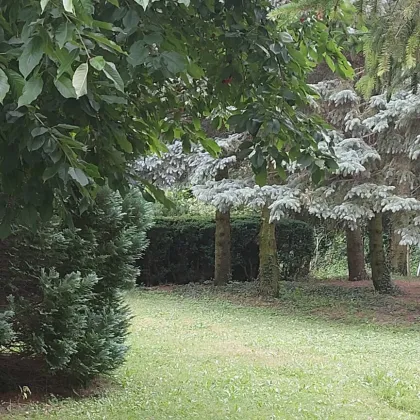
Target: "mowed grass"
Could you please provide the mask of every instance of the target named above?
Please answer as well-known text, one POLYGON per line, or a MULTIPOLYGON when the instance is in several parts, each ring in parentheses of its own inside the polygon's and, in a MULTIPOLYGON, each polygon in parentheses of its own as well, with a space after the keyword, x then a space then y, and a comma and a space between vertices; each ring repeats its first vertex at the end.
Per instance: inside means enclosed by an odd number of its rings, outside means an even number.
POLYGON ((104 419, 201 419, 376 419, 420 419, 420 330, 414 322, 411 326, 386 326, 368 322, 362 318, 353 323, 319 317, 311 317, 310 311, 292 311, 292 306, 261 307, 229 302, 201 289, 195 289, 194 293, 182 289, 175 293, 156 291, 137 291, 128 297, 134 315, 130 344, 131 348, 127 362, 115 375, 111 385, 98 397, 75 400, 54 401, 48 404, 30 405, 13 413, 11 418, 104 419))

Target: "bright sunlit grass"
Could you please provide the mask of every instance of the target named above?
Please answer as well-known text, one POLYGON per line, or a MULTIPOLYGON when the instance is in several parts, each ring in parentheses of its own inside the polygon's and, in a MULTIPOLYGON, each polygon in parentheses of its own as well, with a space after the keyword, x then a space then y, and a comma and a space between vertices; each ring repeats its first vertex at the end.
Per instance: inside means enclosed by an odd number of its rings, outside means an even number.
POLYGON ((47 406, 31 407, 15 413, 14 418, 101 419, 151 419, 155 420, 178 419, 347 419, 420 419, 420 335, 418 329, 380 326, 366 323, 354 324, 316 319, 279 309, 250 307, 231 304, 207 295, 193 299, 170 293, 139 291, 130 296, 129 301, 135 315, 130 340, 131 349, 127 363, 117 372, 115 382, 103 395, 95 398, 54 402, 47 406))

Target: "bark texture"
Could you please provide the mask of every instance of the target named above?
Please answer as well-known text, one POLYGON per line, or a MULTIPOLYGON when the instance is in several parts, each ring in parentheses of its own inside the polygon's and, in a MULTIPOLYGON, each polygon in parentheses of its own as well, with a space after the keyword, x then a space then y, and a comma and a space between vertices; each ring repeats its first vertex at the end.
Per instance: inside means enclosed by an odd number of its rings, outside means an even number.
MULTIPOLYGON (((221 212, 217 210, 215 218, 215 260, 214 283, 215 286, 219 286, 226 285, 231 278, 231 234, 230 211, 225 212, 221 212)), ((215 178, 216 181, 228 178, 228 169, 226 168, 219 171, 215 178)))
POLYGON ((276 237, 275 232, 276 227, 274 223, 270 223, 270 211, 267 205, 262 209, 262 221, 260 233, 259 244, 259 286, 260 294, 265 296, 278 297, 279 293, 280 270, 279 269, 277 252, 276 237))
POLYGON ((365 267, 365 261, 364 248, 363 237, 361 229, 359 228, 354 230, 348 229, 346 231, 347 253, 348 272, 349 276, 349 281, 360 281, 365 280, 368 278, 365 267))
POLYGON ((409 276, 409 250, 408 246, 398 244, 400 243, 401 237, 398 233, 394 231, 391 236, 390 251, 390 255, 391 269, 393 273, 404 276, 409 276))
POLYGON ((369 222, 369 235, 370 255, 372 274, 372 279, 375 290, 384 294, 390 294, 395 290, 391 280, 390 271, 384 247, 383 235, 382 214, 378 213, 369 222))

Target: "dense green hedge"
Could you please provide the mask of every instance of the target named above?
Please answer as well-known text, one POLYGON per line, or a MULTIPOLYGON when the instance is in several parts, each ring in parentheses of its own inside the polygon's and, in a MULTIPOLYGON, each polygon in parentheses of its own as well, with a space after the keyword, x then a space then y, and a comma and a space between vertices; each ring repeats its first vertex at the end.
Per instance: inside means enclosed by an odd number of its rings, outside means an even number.
MULTIPOLYGON (((215 222, 209 218, 197 217, 179 217, 175 218, 162 218, 157 220, 155 225, 148 233, 150 244, 140 264, 142 269, 138 282, 142 284, 153 285, 172 283, 179 284, 209 280, 213 277, 214 263, 214 244, 215 222)), ((282 266, 282 278, 286 280, 293 280, 308 273, 309 264, 314 252, 314 236, 313 229, 304 222, 293 220, 284 220, 277 223, 277 241, 280 261, 282 266)), ((248 281, 256 278, 258 273, 258 236, 260 224, 259 218, 251 216, 232 219, 232 276, 235 281, 248 281)))

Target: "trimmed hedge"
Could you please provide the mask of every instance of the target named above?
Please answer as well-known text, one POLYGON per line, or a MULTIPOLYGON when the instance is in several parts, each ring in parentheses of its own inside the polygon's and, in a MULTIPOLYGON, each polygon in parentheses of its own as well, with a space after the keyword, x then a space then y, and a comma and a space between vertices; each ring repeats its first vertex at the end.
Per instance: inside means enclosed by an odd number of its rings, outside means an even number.
MULTIPOLYGON (((155 225, 148 233, 150 244, 143 258, 139 263, 142 269, 137 283, 149 286, 163 284, 185 284, 191 282, 202 282, 212 278, 214 271, 214 245, 215 223, 213 219, 201 217, 177 217, 175 218, 161 218, 156 221, 155 225)), ((313 228, 304 222, 294 220, 284 220, 277 223, 277 242, 283 280, 295 280, 308 274, 310 262, 315 248, 313 228)), ((249 281, 254 279, 258 276, 259 254, 258 236, 260 225, 260 219, 255 216, 233 218, 231 222, 232 228, 232 278, 237 281, 249 281)))

